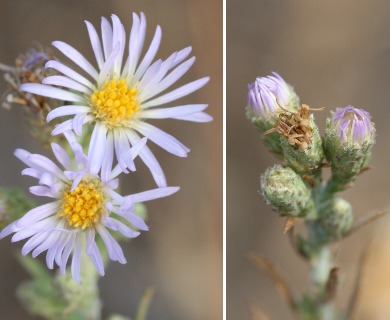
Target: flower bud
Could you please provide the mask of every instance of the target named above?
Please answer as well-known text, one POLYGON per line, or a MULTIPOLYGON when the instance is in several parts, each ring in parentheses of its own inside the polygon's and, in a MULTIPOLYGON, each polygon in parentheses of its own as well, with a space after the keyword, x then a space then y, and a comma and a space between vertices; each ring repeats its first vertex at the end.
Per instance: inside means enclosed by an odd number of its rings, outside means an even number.
POLYGON ((351 106, 343 108, 338 108, 327 121, 327 127, 324 140, 324 146, 325 156, 331 165, 334 183, 339 184, 339 186, 335 186, 337 190, 342 190, 346 184, 354 180, 361 170, 367 165, 371 158, 371 153, 372 147, 375 142, 375 130, 374 125, 370 120, 370 114, 362 109, 355 108, 351 106))
POLYGON ((317 241, 322 242, 336 241, 343 237, 351 229, 354 219, 354 217, 351 204, 347 201, 341 198, 335 198, 335 199, 330 207, 324 210, 324 215, 320 217, 312 223, 312 226, 315 230, 317 241))
POLYGON ((279 164, 267 169, 261 177, 260 184, 261 182, 261 189, 266 202, 272 206, 274 210, 278 212, 283 216, 294 216, 294 217, 306 215, 307 211, 312 207, 311 192, 299 175, 293 170, 287 167, 282 167, 279 164))
POLYGON ((284 81, 282 77, 273 71, 273 76, 263 77, 256 78, 256 81, 248 85, 248 92, 247 117, 255 125, 262 135, 264 141, 270 151, 280 156, 282 155, 282 152, 280 144, 280 136, 274 132, 264 136, 264 133, 273 128, 278 124, 278 112, 285 110, 294 110, 299 104, 299 99, 292 87, 284 81))

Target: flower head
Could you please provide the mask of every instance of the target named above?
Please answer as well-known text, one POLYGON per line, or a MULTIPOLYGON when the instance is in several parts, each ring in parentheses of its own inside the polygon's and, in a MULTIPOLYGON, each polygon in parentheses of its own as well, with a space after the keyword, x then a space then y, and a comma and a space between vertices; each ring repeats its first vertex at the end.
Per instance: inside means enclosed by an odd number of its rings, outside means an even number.
POLYGON ((290 109, 299 105, 299 99, 292 87, 287 83, 284 80, 279 74, 273 72, 273 76, 263 77, 258 77, 255 82, 248 84, 248 116, 251 118, 276 118, 277 116, 276 112, 281 110, 281 105, 283 108, 290 109))
POLYGON ((288 167, 283 167, 279 165, 276 165, 267 169, 265 173, 261 176, 260 183, 262 192, 266 202, 272 205, 275 210, 283 216, 293 216, 304 215, 311 205, 311 194, 310 190, 303 181, 301 177, 292 169, 288 167))
POLYGON ((374 129, 370 119, 371 119, 370 114, 366 111, 350 105, 344 108, 338 108, 333 114, 332 121, 331 125, 335 128, 340 139, 341 143, 348 142, 352 142, 361 145, 365 142, 371 139, 371 134, 374 129))
MULTIPOLYGON (((139 230, 148 230, 147 224, 134 212, 134 204, 167 196, 177 191, 179 187, 165 187, 126 196, 122 196, 115 191, 118 185, 117 177, 122 171, 119 165, 111 167, 112 161, 107 161, 103 164, 100 176, 90 170, 93 166, 89 159, 83 152, 82 147, 71 132, 66 132, 66 136, 74 153, 75 159, 74 163, 62 147, 57 144, 53 143, 52 148, 55 157, 65 170, 62 169, 49 159, 39 154, 33 154, 21 149, 15 150, 15 155, 29 167, 21 172, 38 180, 38 185, 30 188, 30 192, 35 195, 52 198, 53 201, 34 208, 2 230, 0 239, 14 232, 13 242, 29 238, 22 249, 23 256, 32 251, 33 258, 47 250, 46 260, 47 266, 52 270, 55 262, 64 274, 70 254, 72 253, 71 272, 75 281, 80 282, 80 268, 82 252, 84 249, 93 262, 99 274, 104 275, 104 268, 101 255, 94 238, 97 234, 102 238, 111 260, 126 263, 121 247, 108 230, 119 231, 124 237, 133 238, 140 234, 139 230)), ((141 151, 145 144, 145 138, 134 145, 127 156, 135 157, 141 151)))
MULTIPOLYGON (((172 136, 145 121, 149 119, 157 119, 170 118, 198 122, 206 122, 213 119, 203 111, 208 105, 198 104, 185 105, 168 108, 154 108, 185 96, 203 87, 209 81, 208 77, 194 81, 168 92, 165 91, 185 74, 195 61, 194 56, 186 60, 191 51, 191 47, 175 52, 166 59, 153 62, 161 40, 161 30, 158 26, 150 46, 142 58, 141 54, 144 44, 146 29, 146 17, 141 13, 140 17, 133 13, 133 24, 129 38, 127 58, 125 57, 126 37, 125 29, 117 16, 112 14, 112 25, 103 17, 101 24, 101 39, 92 24, 86 21, 89 36, 98 67, 97 69, 79 52, 71 46, 61 41, 54 41, 52 44, 84 71, 85 76, 56 60, 49 61, 45 67, 55 69, 63 75, 46 77, 41 84, 24 84, 21 90, 72 103, 57 108, 48 115, 47 120, 50 121, 55 118, 65 116, 74 116, 74 118, 63 122, 53 131, 54 135, 73 129, 80 136, 83 126, 88 123, 94 124, 88 156, 94 159, 94 166, 90 169, 96 175, 106 158, 113 158, 114 152, 123 172, 128 173, 127 169, 136 170, 131 157, 126 157, 126 152, 144 136, 172 154, 182 157, 186 156, 189 149, 172 136)), ((165 176, 158 162, 148 147, 144 147, 140 152, 140 157, 150 169, 158 186, 166 186, 165 176)))

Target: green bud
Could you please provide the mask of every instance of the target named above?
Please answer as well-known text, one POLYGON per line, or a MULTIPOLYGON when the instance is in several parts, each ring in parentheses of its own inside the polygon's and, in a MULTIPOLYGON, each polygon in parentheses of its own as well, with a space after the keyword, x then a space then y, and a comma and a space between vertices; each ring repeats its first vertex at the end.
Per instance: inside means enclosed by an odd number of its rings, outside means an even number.
POLYGON ((331 206, 325 209, 323 215, 313 222, 311 222, 313 230, 315 230, 315 233, 317 241, 322 243, 332 241, 336 241, 340 239, 349 232, 352 226, 354 219, 354 217, 351 204, 347 201, 341 198, 335 198, 331 206))
POLYGON ((267 169, 261 177, 260 184, 261 182, 261 189, 266 202, 272 206, 274 210, 278 212, 283 216, 305 216, 308 210, 312 207, 311 194, 310 190, 300 176, 290 168, 277 165, 267 169))
POLYGON ((20 301, 30 314, 41 317, 45 319, 68 320, 91 319, 100 319, 101 309, 102 305, 99 296, 98 280, 99 276, 92 262, 83 252, 82 260, 83 259, 82 277, 83 281, 82 285, 77 284, 72 277, 69 270, 64 276, 58 272, 54 275, 37 259, 34 259, 28 256, 20 257, 20 262, 31 275, 31 279, 24 281, 19 287, 17 291, 17 295, 20 301))
POLYGON ((305 147, 301 147, 295 143, 294 145, 293 134, 291 137, 293 138, 280 137, 282 149, 283 149, 286 165, 292 168, 301 175, 309 175, 316 171, 320 166, 322 162, 324 155, 322 147, 322 141, 319 132, 318 128, 314 121, 314 116, 310 114, 309 121, 309 126, 311 130, 311 138, 305 147))
POLYGON ((363 168, 367 166, 372 156, 372 148, 375 142, 375 130, 374 125, 370 120, 369 112, 349 106, 341 109, 337 109, 327 121, 327 126, 324 141, 324 148, 326 158, 331 165, 332 171, 332 187, 337 191, 343 190, 347 184, 353 181, 363 168))

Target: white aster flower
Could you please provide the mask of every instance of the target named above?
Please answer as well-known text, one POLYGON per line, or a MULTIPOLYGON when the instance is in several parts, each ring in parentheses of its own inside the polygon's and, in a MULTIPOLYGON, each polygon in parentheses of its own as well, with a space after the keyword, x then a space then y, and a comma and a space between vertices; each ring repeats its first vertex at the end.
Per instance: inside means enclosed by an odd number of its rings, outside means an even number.
MULTIPOLYGON (((55 108, 47 117, 48 121, 58 117, 74 115, 73 119, 64 121, 53 131, 54 135, 73 129, 79 136, 85 123, 95 123, 87 156, 95 160, 91 169, 93 173, 97 173, 106 157, 111 157, 115 150, 116 157, 123 171, 127 169, 135 170, 134 164, 131 158, 125 156, 127 150, 144 136, 172 154, 185 158, 189 149, 171 135, 146 122, 144 120, 170 118, 198 122, 207 122, 213 119, 203 111, 208 104, 195 104, 164 108, 154 108, 185 96, 201 88, 210 80, 207 76, 168 92, 164 92, 187 72, 194 62, 195 56, 185 60, 191 52, 191 47, 175 52, 166 59, 153 62, 161 40, 161 30, 158 25, 153 39, 143 58, 141 57, 146 31, 146 17, 142 14, 133 14, 133 23, 129 37, 128 54, 123 67, 126 38, 125 29, 117 16, 112 14, 112 26, 103 16, 101 24, 101 41, 93 25, 86 20, 89 35, 98 68, 97 70, 84 56, 71 46, 61 41, 54 41, 53 45, 85 72, 86 76, 82 75, 59 61, 48 61, 46 68, 53 68, 63 75, 46 77, 41 84, 25 84, 20 87, 22 91, 70 102, 70 104, 55 108), (64 88, 52 87, 59 86, 64 88)), ((158 162, 148 147, 143 147, 139 156, 149 168, 158 186, 166 186, 166 179, 158 162)))
MULTIPOLYGON (((38 154, 33 154, 21 149, 15 150, 15 155, 29 167, 21 172, 38 180, 38 185, 29 188, 33 195, 48 197, 55 200, 35 208, 26 213, 22 218, 13 222, 1 231, 0 238, 4 238, 11 233, 15 233, 12 238, 13 242, 29 238, 22 248, 22 255, 26 255, 31 251, 34 258, 46 250, 46 261, 48 268, 53 269, 55 262, 60 268, 61 272, 65 273, 67 262, 72 252, 71 272, 75 281, 81 283, 80 274, 81 257, 84 250, 91 259, 100 275, 104 275, 104 268, 102 258, 95 240, 97 233, 102 238, 110 259, 122 263, 127 263, 120 246, 110 233, 108 229, 120 232, 124 237, 133 238, 140 234, 139 230, 148 230, 147 224, 134 212, 134 204, 167 196, 177 192, 179 187, 163 187, 123 197, 115 191, 118 185, 117 177, 122 171, 118 164, 114 169, 104 163, 100 176, 91 171, 92 164, 82 150, 73 133, 65 133, 75 156, 74 162, 68 155, 62 147, 55 143, 51 144, 53 152, 57 160, 66 169, 63 170, 48 158, 38 154)), ((145 145, 145 137, 132 147, 129 154, 134 158, 145 145)))

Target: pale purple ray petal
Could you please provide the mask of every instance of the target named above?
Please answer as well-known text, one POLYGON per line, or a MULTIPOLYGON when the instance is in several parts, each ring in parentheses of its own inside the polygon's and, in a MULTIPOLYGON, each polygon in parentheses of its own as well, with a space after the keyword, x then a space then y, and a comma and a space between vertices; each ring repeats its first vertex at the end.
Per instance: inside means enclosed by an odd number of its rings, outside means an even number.
POLYGON ((121 217, 125 218, 128 221, 134 226, 139 229, 143 231, 148 231, 149 229, 149 228, 141 217, 132 212, 126 212, 121 215, 121 217))
POLYGON ((129 48, 129 53, 122 75, 124 77, 130 76, 129 77, 133 76, 135 69, 137 65, 143 48, 146 32, 146 25, 147 25, 145 16, 141 11, 140 18, 140 22, 137 15, 133 13, 133 25, 130 34, 129 39, 129 43, 128 50, 129 48))
POLYGON ((88 162, 90 169, 91 174, 97 174, 101 168, 106 148, 106 142, 107 126, 97 123, 96 124, 92 134, 88 154, 88 162))
POLYGON ((57 179, 54 175, 47 172, 44 172, 41 176, 39 180, 39 184, 41 185, 45 185, 49 187, 53 186, 56 183, 57 179))
POLYGON ((25 175, 33 177, 39 179, 41 177, 42 173, 41 171, 36 169, 31 168, 27 168, 25 169, 20 173, 23 175, 25 175))
POLYGON ((51 143, 51 146, 53 153, 60 164, 67 170, 71 170, 72 168, 72 164, 70 159, 67 153, 59 144, 55 143, 51 143))
POLYGON ((106 153, 104 158, 102 164, 101 176, 103 183, 107 183, 110 179, 111 172, 113 163, 114 153, 114 147, 113 134, 110 130, 107 135, 106 149, 106 153))
POLYGON ((64 106, 58 107, 52 110, 47 116, 46 120, 49 122, 55 118, 59 117, 64 116, 72 115, 82 113, 87 113, 91 111, 91 107, 86 106, 66 105, 64 106))
POLYGON ((193 92, 199 89, 205 85, 209 80, 209 77, 205 77, 194 81, 187 84, 163 95, 147 102, 142 104, 142 108, 147 108, 156 106, 170 102, 178 99, 192 93, 193 92))
MULTIPOLYGON (((140 152, 139 155, 142 160, 146 165, 149 169, 156 183, 159 187, 163 187, 167 186, 167 184, 165 176, 163 171, 159 163, 153 154, 150 150, 148 146, 144 146, 140 152)), ((132 145, 135 145, 140 139, 138 135, 132 130, 128 130, 126 133, 132 145)))
POLYGON ((61 261, 60 272, 63 274, 65 274, 67 262, 69 258, 71 251, 72 251, 76 236, 76 234, 75 233, 71 233, 67 240, 66 244, 61 257, 61 261))
POLYGON ((30 193, 31 193, 38 196, 48 197, 52 198, 56 198, 57 196, 52 190, 52 189, 46 186, 33 186, 29 188, 30 193))
POLYGON ((103 65, 104 61, 104 59, 101 45, 99 37, 97 32, 93 25, 88 21, 85 21, 87 27, 90 40, 99 69, 101 69, 103 65))
POLYGON ((205 122, 209 122, 213 120, 213 117, 203 112, 198 112, 200 113, 189 114, 191 115, 178 116, 172 117, 172 119, 188 121, 204 123, 205 122))
POLYGON ((110 196, 112 199, 113 200, 118 204, 122 204, 124 200, 124 198, 119 194, 113 190, 109 189, 106 190, 106 191, 110 196))
POLYGON ((123 252, 117 241, 113 238, 105 228, 97 224, 96 228, 103 241, 104 242, 108 252, 110 259, 114 261, 117 261, 123 264, 127 262, 123 254, 123 252))
POLYGON ((128 167, 131 171, 135 171, 135 166, 132 157, 126 157, 126 155, 130 150, 130 144, 128 139, 123 129, 115 132, 115 140, 114 138, 116 155, 119 164, 121 168, 124 173, 128 173, 127 169, 128 167))
POLYGON ((119 19, 116 15, 112 15, 111 18, 112 18, 113 28, 113 45, 114 45, 119 42, 119 52, 115 61, 113 69, 115 74, 120 74, 122 64, 123 60, 124 48, 125 48, 126 38, 124 27, 119 19))
POLYGON ((186 157, 190 150, 174 137, 156 127, 144 122, 134 122, 133 128, 164 149, 169 152, 180 157, 186 157))
POLYGON ((149 86, 158 75, 162 66, 163 61, 160 59, 156 61, 146 70, 146 71, 142 77, 138 85, 138 89, 141 93, 142 92, 149 86))
POLYGON ((33 83, 28 83, 20 85, 19 90, 23 92, 28 92, 34 94, 43 96, 60 100, 74 102, 87 102, 83 96, 61 89, 53 87, 48 85, 33 83))
POLYGON ((186 59, 189 54, 191 53, 192 49, 192 47, 190 46, 187 47, 177 52, 176 58, 171 68, 175 67, 176 65, 180 63, 185 59, 186 59))
POLYGON ((90 94, 93 92, 89 88, 78 82, 65 76, 49 76, 42 81, 42 84, 50 85, 54 85, 64 87, 73 90, 78 91, 85 94, 90 94))
POLYGON ((143 75, 144 73, 150 65, 154 58, 158 50, 160 43, 161 39, 161 35, 162 35, 160 26, 157 26, 155 34, 150 46, 142 61, 136 71, 134 75, 133 72, 135 71, 130 71, 130 68, 127 76, 130 81, 131 79, 130 85, 134 85, 143 75))
POLYGON ((102 87, 104 83, 107 79, 112 77, 114 73, 114 69, 113 67, 116 59, 119 54, 120 50, 120 43, 116 43, 114 48, 111 52, 110 56, 106 60, 100 73, 98 79, 98 88, 102 87))
POLYGON ((75 281, 76 282, 80 284, 81 282, 80 272, 81 262, 82 244, 82 240, 80 235, 77 235, 75 240, 73 253, 71 267, 71 272, 72 276, 75 281))
POLYGON ((50 233, 47 231, 45 232, 38 233, 31 237, 23 246, 21 252, 22 256, 24 256, 28 254, 31 251, 38 246, 44 241, 46 240, 50 233))
POLYGON ((95 266, 98 272, 101 276, 104 276, 104 264, 98 247, 95 241, 95 231, 92 227, 90 230, 88 230, 86 235, 87 237, 86 251, 88 255, 91 259, 95 266))
POLYGON ((43 252, 47 250, 51 247, 57 242, 58 238, 58 232, 52 232, 52 230, 49 230, 49 234, 48 235, 43 242, 34 249, 32 253, 32 257, 35 258, 43 252))
POLYGON ((140 92, 139 97, 140 101, 141 101, 145 100, 144 96, 149 94, 149 92, 154 90, 154 88, 158 87, 158 86, 162 79, 166 76, 167 72, 171 69, 173 65, 177 55, 177 52, 174 52, 169 58, 162 62, 161 66, 159 69, 151 79, 147 81, 144 81, 146 74, 151 68, 152 67, 148 68, 148 69, 141 81, 139 85, 139 90, 140 92))
POLYGON ((72 124, 74 132, 79 136, 83 135, 82 134, 82 130, 85 119, 87 117, 87 113, 78 113, 73 119, 72 124))
POLYGON ((0 235, 0 239, 2 239, 4 238, 12 233, 20 231, 22 229, 19 227, 17 227, 17 224, 18 220, 15 221, 7 226, 2 230, 1 229, 0 235))
MULTIPOLYGON (((129 157, 133 160, 138 156, 144 146, 146 145, 147 140, 146 136, 140 140, 132 147, 131 147, 129 151, 122 155, 122 156, 126 163, 129 159, 126 158, 129 157)), ((119 164, 117 164, 111 172, 109 178, 109 180, 113 179, 122 173, 126 173, 128 172, 124 172, 119 164)))
POLYGON ((67 243, 69 238, 69 234, 65 233, 61 233, 61 237, 59 241, 55 256, 55 260, 56 264, 60 267, 62 266, 62 259, 61 261, 63 251, 64 251, 65 246, 67 243))
POLYGON ((165 187, 161 188, 158 188, 127 196, 129 198, 135 203, 139 203, 148 201, 152 200, 169 196, 177 192, 180 188, 181 187, 165 187))
POLYGON ((112 38, 112 28, 109 22, 106 18, 102 17, 101 25, 102 39, 104 54, 106 61, 111 53, 113 47, 112 38))
POLYGON ((153 97, 162 92, 166 89, 172 85, 186 73, 194 63, 195 61, 195 57, 193 57, 188 60, 184 62, 180 65, 167 76, 151 90, 144 94, 140 94, 140 99, 141 101, 145 101, 153 97))
POLYGON ((52 174, 57 177, 61 179, 64 179, 65 177, 62 170, 51 160, 46 157, 39 154, 32 154, 29 156, 29 160, 30 160, 32 164, 34 164, 36 168, 41 168, 42 170, 52 174))
POLYGON ((32 209, 25 214, 22 218, 18 220, 17 225, 17 227, 22 228, 26 227, 55 213, 59 208, 59 204, 56 200, 56 202, 53 202, 42 205, 32 209))
POLYGON ((84 85, 92 90, 94 90, 94 85, 86 78, 67 66, 62 63, 58 61, 52 60, 51 60, 46 63, 45 68, 52 68, 74 80, 84 85))
POLYGON ((90 75, 93 79, 97 79, 98 75, 98 73, 94 67, 92 65, 81 53, 71 46, 64 42, 60 41, 55 41, 51 43, 53 44, 52 45, 62 52, 62 53, 76 64, 82 69, 90 75))
POLYGON ((130 228, 126 225, 119 221, 110 217, 105 217, 102 219, 102 223, 107 227, 113 230, 118 231, 124 236, 130 238, 134 238, 141 234, 141 233, 130 228))
POLYGON ((148 109, 140 113, 140 118, 145 119, 160 119, 171 118, 181 116, 189 115, 200 112, 207 108, 209 106, 206 104, 192 104, 190 105, 186 105, 168 108, 148 109))
POLYGON ((30 237, 41 232, 44 232, 50 229, 56 225, 58 218, 56 217, 50 217, 43 220, 37 222, 23 229, 16 232, 11 241, 14 242, 20 241, 30 237))
MULTIPOLYGON (((60 134, 66 134, 64 133, 73 129, 73 119, 69 119, 71 120, 67 120, 60 124, 55 126, 55 128, 52 133, 53 136, 60 134)), ((86 116, 83 121, 83 124, 85 124, 94 120, 92 116, 86 116)))
POLYGON ((55 232, 56 238, 53 245, 48 248, 46 256, 46 263, 49 269, 53 269, 54 267, 54 263, 55 257, 57 253, 57 250, 61 247, 62 233, 58 232, 55 232))

